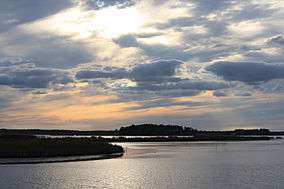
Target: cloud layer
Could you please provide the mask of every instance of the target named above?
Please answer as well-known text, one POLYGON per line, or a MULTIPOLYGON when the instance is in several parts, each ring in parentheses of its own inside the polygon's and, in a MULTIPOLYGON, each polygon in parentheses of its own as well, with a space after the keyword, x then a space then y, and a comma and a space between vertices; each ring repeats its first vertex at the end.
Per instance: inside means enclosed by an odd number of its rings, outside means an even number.
POLYGON ((222 76, 225 80, 234 81, 252 82, 267 81, 273 79, 283 79, 284 77, 284 66, 282 65, 262 64, 262 63, 240 62, 218 62, 208 67, 207 70, 208 70, 218 75, 218 76, 222 76))
POLYGON ((267 0, 251 0, 243 2, 230 0, 211 1, 207 0, 174 1, 150 0, 50 0, 34 2, 30 0, 0 1, 0 127, 8 127, 12 125, 23 127, 60 126, 91 129, 95 126, 105 129, 129 122, 165 122, 182 123, 187 119, 196 120, 196 126, 212 124, 212 128, 239 127, 257 127, 259 123, 255 114, 248 117, 241 112, 247 110, 262 112, 263 119, 272 128, 278 128, 284 122, 279 116, 284 110, 275 104, 283 104, 284 96, 284 37, 284 5, 281 1, 267 0), (236 119, 233 126, 228 122, 232 119, 236 119))

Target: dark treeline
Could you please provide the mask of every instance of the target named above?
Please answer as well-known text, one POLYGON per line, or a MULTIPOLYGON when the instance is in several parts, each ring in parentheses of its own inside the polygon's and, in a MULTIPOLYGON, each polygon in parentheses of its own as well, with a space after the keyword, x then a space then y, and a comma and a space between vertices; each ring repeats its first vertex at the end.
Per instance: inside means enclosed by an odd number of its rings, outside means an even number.
POLYGON ((117 132, 119 133, 119 135, 125 136, 129 135, 127 136, 187 136, 195 134, 199 131, 190 127, 184 127, 176 125, 167 125, 159 124, 161 125, 153 124, 142 124, 140 125, 133 125, 125 127, 121 127, 117 132))
POLYGON ((276 138, 268 136, 245 136, 247 137, 241 136, 220 135, 199 135, 197 136, 191 136, 166 136, 138 137, 114 137, 110 138, 96 137, 98 141, 113 142, 191 142, 210 141, 247 141, 264 140, 283 139, 281 138, 276 138))
POLYGON ((106 141, 101 141, 93 137, 89 138, 47 138, 27 137, 11 136, 6 135, 6 137, 0 137, 0 158, 30 158, 53 157, 71 156, 94 155, 109 154, 118 153, 122 154, 124 150, 121 146, 111 144, 106 141))
POLYGON ((242 129, 238 129, 231 131, 213 131, 199 130, 189 127, 184 127, 176 125, 151 124, 142 124, 140 125, 133 125, 114 130, 96 131, 90 131, 68 130, 54 130, 32 129, 0 129, 0 137, 6 135, 52 135, 57 136, 55 135, 78 136, 85 136, 89 135, 94 136, 187 136, 210 135, 227 135, 234 136, 234 135, 238 136, 249 135, 247 136, 254 135, 284 135, 284 131, 280 132, 271 131, 268 129, 248 129, 250 130, 242 129))
POLYGON ((97 135, 102 136, 113 135, 117 135, 117 131, 116 130, 102 131, 89 131, 71 130, 55 130, 37 129, 0 129, 0 134, 15 135, 48 135, 59 136, 63 135, 68 136, 80 136, 97 135))
POLYGON ((284 135, 284 132, 272 132, 267 129, 260 129, 244 130, 240 129, 232 131, 205 131, 199 130, 189 127, 184 127, 176 125, 171 125, 143 124, 141 125, 132 125, 115 130, 105 131, 88 131, 66 130, 51 130, 29 129, 0 129, 0 158, 20 158, 24 157, 28 158, 39 157, 53 157, 72 156, 91 155, 123 153, 123 149, 121 146, 113 145, 109 142, 165 142, 198 141, 236 141, 259 140, 268 140, 278 138, 276 137, 271 137, 268 135, 284 135), (39 137, 39 135, 70 136, 65 138, 39 137), (79 138, 71 136, 93 136, 79 138), (109 138, 103 136, 114 136, 109 138), (137 136, 135 137, 126 137, 128 136, 137 136), (146 137, 138 137, 140 136, 148 136, 146 137))

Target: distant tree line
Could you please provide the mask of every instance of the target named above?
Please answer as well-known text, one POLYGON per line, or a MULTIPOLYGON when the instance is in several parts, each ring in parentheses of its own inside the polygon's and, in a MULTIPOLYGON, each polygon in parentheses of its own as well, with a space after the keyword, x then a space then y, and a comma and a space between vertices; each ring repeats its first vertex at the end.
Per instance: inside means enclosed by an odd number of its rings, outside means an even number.
POLYGON ((68 130, 55 130, 33 129, 0 129, 0 137, 4 137, 8 135, 12 135, 16 136, 20 135, 24 137, 23 135, 27 135, 26 137, 30 135, 51 135, 56 136, 60 135, 71 136, 88 136, 86 135, 95 136, 189 136, 212 135, 228 135, 232 136, 251 135, 284 135, 284 131, 279 132, 271 131, 268 129, 238 129, 231 131, 214 131, 198 130, 191 127, 185 127, 177 125, 152 124, 141 124, 139 125, 134 125, 122 127, 120 129, 110 130, 96 130, 90 131, 68 130))
POLYGON ((135 135, 148 136, 146 135, 151 136, 155 135, 166 136, 177 135, 181 136, 186 135, 192 135, 198 132, 199 131, 190 127, 184 127, 176 125, 150 124, 142 124, 140 125, 133 125, 126 127, 121 127, 118 132, 120 136, 121 135, 130 135, 137 136, 135 135))
POLYGON ((106 141, 101 141, 94 137, 86 138, 49 138, 26 137, 14 136, 10 135, 3 138, 0 137, 0 158, 29 158, 52 157, 72 156, 91 155, 98 155, 105 154, 121 153, 125 152, 121 146, 111 144, 106 141))

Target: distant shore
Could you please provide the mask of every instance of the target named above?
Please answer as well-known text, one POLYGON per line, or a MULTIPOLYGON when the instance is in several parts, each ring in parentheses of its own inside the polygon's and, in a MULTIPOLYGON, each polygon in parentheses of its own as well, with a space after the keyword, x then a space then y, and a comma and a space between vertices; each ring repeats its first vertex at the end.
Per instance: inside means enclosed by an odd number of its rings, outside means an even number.
POLYGON ((125 137, 117 137, 109 138, 97 137, 96 136, 97 140, 109 142, 193 142, 212 141, 255 141, 259 140, 259 141, 263 140, 267 140, 282 139, 282 137, 278 137, 260 136, 233 136, 220 135, 216 136, 208 136, 204 136, 180 137, 175 137, 171 136, 167 137, 145 137, 147 138, 141 137, 135 137, 131 138, 125 137))
POLYGON ((283 135, 283 132, 272 132, 267 129, 238 130, 230 131, 205 131, 199 130, 189 127, 185 127, 174 125, 169 125, 143 124, 141 125, 133 125, 114 130, 106 131, 89 131, 55 130, 23 130, 13 129, 15 130, 0 129, 0 164, 16 164, 43 163, 60 162, 81 161, 103 159, 119 157, 123 155, 124 151, 123 147, 111 143, 136 142, 191 142, 214 141, 262 141, 266 140, 283 139, 275 134, 283 135))
POLYGON ((63 136, 73 136, 71 137, 78 136, 185 136, 208 135, 215 136, 219 135, 234 136, 280 136, 280 135, 284 136, 284 131, 271 131, 268 129, 263 128, 253 129, 237 129, 229 131, 223 131, 199 130, 191 127, 187 127, 175 125, 151 124, 142 124, 140 125, 134 125, 123 127, 113 130, 92 130, 88 131, 74 130, 58 130, 36 129, 0 129, 0 135, 32 135, 63 136))

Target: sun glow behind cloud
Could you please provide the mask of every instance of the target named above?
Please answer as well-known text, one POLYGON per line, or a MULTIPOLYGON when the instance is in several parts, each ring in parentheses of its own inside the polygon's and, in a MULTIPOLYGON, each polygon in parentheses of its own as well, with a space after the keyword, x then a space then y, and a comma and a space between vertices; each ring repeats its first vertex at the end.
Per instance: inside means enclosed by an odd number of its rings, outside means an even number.
POLYGON ((139 40, 148 44, 157 44, 170 45, 180 43, 181 33, 174 31, 175 30, 167 31, 158 29, 153 25, 160 23, 165 23, 170 20, 179 16, 191 16, 190 11, 188 11, 189 7, 181 7, 176 3, 170 2, 164 3, 160 6, 153 6, 154 2, 144 1, 140 1, 134 6, 130 6, 125 8, 121 8, 118 6, 112 6, 94 10, 89 9, 82 5, 80 5, 67 9, 38 21, 22 25, 18 28, 27 33, 37 33, 48 32, 60 36, 67 36, 75 40, 81 40, 93 38, 95 36, 111 40, 118 38, 121 36, 131 34, 135 35, 138 34, 150 34, 161 33, 161 35, 157 35, 150 38, 140 38, 139 40))
POLYGON ((111 7, 102 10, 98 12, 94 20, 90 21, 91 25, 92 25, 97 28, 101 35, 102 35, 107 38, 114 38, 131 33, 133 33, 138 32, 147 21, 147 18, 140 13, 139 12, 135 7, 132 7, 123 9, 119 9, 115 7, 111 7))
POLYGON ((132 7, 121 9, 115 6, 111 7, 104 8, 100 10, 85 10, 84 8, 80 7, 71 8, 63 11, 57 14, 42 20, 41 21, 26 25, 24 28, 29 32, 37 32, 37 30, 52 32, 58 35, 70 35, 77 39, 82 39, 92 37, 92 35, 97 34, 105 38, 116 38, 122 35, 138 32, 147 21, 147 18, 143 15, 134 7, 132 7))

